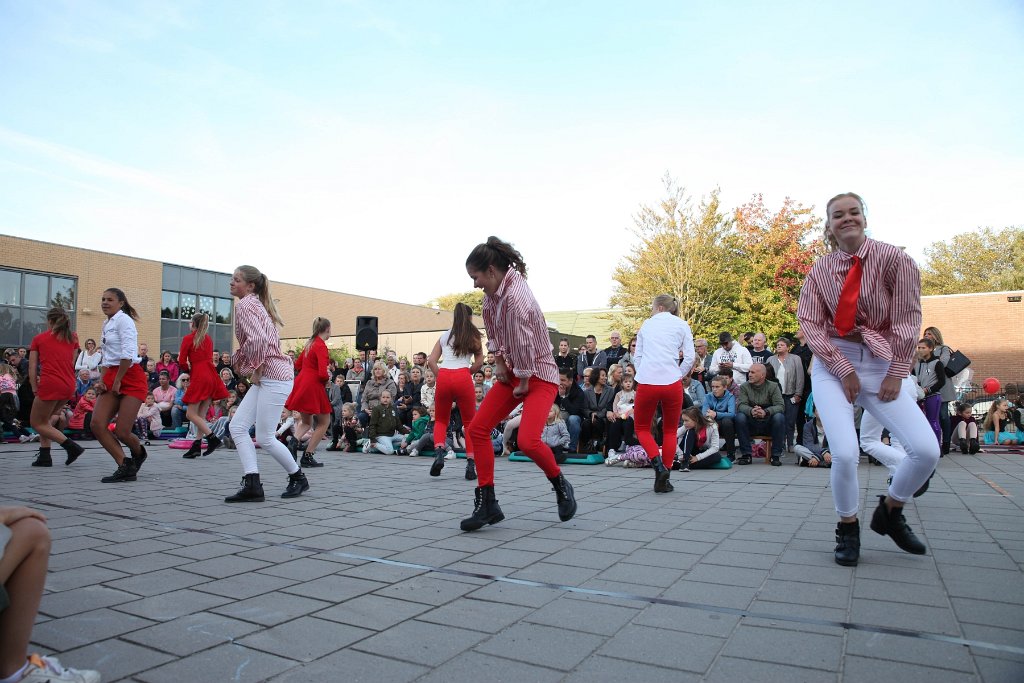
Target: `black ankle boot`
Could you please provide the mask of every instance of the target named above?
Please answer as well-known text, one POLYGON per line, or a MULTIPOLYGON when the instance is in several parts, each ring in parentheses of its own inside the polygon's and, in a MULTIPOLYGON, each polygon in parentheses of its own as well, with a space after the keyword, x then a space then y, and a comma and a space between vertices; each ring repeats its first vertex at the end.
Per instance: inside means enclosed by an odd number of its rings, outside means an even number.
POLYGON ((298 450, 299 444, 298 440, 293 437, 289 436, 286 440, 286 446, 291 454, 294 460, 297 464, 299 458, 298 454, 298 450))
POLYGON ((147 453, 144 446, 140 444, 139 453, 132 456, 133 464, 135 472, 136 473, 141 470, 141 467, 148 457, 147 453))
POLYGON ((969 444, 969 454, 977 454, 980 450, 980 446, 979 442, 977 438, 971 438, 969 444))
POLYGON ((577 506, 572 485, 565 479, 563 473, 549 479, 556 494, 559 518, 563 522, 572 519, 576 512, 577 506))
POLYGON ((210 433, 206 438, 207 444, 207 449, 201 454, 204 456, 208 456, 223 444, 222 440, 214 434, 210 433))
POLYGON ((860 536, 859 519, 849 523, 838 522, 835 534, 836 541, 835 554, 835 562, 843 566, 856 566, 859 558, 860 542, 860 536))
POLYGON ((242 502, 262 502, 265 500, 264 491, 258 473, 244 475, 239 491, 235 494, 225 498, 225 502, 229 503, 242 502))
POLYGON ((470 481, 477 480, 477 474, 475 466, 475 460, 467 458, 467 462, 465 474, 465 479, 470 481))
POLYGON ((323 463, 316 461, 313 454, 308 452, 304 452, 301 458, 300 465, 302 467, 311 468, 324 467, 323 463))
POLYGON ((462 520, 460 526, 463 531, 470 531, 477 530, 485 525, 498 523, 504 519, 504 515, 499 506, 495 497, 493 485, 476 487, 473 514, 468 518, 462 520))
POLYGON ((870 528, 878 534, 890 536, 899 547, 909 553, 921 555, 926 554, 927 549, 924 543, 920 541, 912 531, 906 521, 901 508, 895 508, 890 511, 886 505, 886 496, 879 495, 879 504, 872 517, 870 528))
POLYGON ((431 476, 435 477, 439 476, 444 466, 445 460, 444 460, 446 452, 443 446, 439 447, 435 446, 434 452, 435 452, 434 460, 432 464, 429 472, 431 476))
POLYGON ((670 476, 670 471, 665 467, 660 455, 650 460, 655 473, 654 492, 659 493, 669 492, 675 490, 669 482, 670 476))
POLYGON ((101 483, 117 483, 131 481, 136 481, 137 470, 136 465, 131 457, 125 457, 112 475, 101 479, 101 483))
POLYGON ((293 474, 289 474, 289 480, 285 491, 281 495, 282 498, 290 498, 297 497, 310 488, 308 481, 301 469, 293 474))
POLYGON ((930 484, 930 479, 934 476, 935 472, 934 469, 932 473, 929 477, 913 495, 914 499, 919 497, 928 491, 930 484))
POLYGON ((192 442, 190 447, 182 456, 183 458, 188 459, 193 459, 199 457, 201 453, 202 449, 202 439, 197 439, 192 442))
POLYGON ((50 449, 49 447, 40 447, 37 457, 32 463, 31 466, 36 467, 52 467, 52 461, 50 449))
POLYGON ((969 448, 971 441, 964 439, 960 439, 960 450, 962 454, 969 454, 969 448))
POLYGON ((67 454, 65 465, 70 465, 84 452, 84 448, 69 438, 61 445, 67 454))

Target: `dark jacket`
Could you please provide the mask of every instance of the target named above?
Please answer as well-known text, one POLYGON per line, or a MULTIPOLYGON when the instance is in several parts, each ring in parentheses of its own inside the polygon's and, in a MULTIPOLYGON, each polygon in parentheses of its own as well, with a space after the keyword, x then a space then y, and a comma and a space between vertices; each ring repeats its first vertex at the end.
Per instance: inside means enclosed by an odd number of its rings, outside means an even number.
POLYGON ((560 396, 556 396, 556 404, 569 415, 576 415, 582 418, 588 415, 586 400, 584 393, 574 381, 570 385, 567 395, 564 398, 560 396))
POLYGON ((608 411, 612 409, 614 397, 614 390, 606 385, 599 396, 592 387, 588 388, 585 392, 586 406, 586 417, 589 418, 596 414, 599 418, 605 418, 608 411))

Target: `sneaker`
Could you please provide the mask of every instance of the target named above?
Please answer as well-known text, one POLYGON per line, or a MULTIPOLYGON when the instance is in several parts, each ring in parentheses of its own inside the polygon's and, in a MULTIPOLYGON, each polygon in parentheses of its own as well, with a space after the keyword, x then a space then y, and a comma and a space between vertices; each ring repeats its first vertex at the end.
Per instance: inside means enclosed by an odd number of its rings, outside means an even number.
POLYGON ((31 439, 31 435, 22 435, 18 437, 19 442, 23 444, 28 443, 31 439))
POLYGON ((414 448, 409 450, 408 455, 411 457, 418 457, 419 455, 419 451, 414 448))
POLYGON ((38 433, 34 433, 29 436, 29 442, 36 442, 40 440, 40 436, 38 433))
POLYGON ((750 454, 741 455, 736 462, 737 465, 750 465, 752 462, 752 457, 750 454))
POLYGON ((452 449, 448 449, 445 455, 444 459, 447 460, 452 460, 457 458, 455 457, 457 457, 455 453, 452 449))
POLYGON ((605 461, 605 466, 616 466, 622 463, 621 457, 618 453, 611 452, 605 461))
POLYGON ((80 670, 63 667, 55 657, 42 657, 36 653, 28 657, 29 663, 22 676, 19 683, 100 683, 101 679, 99 672, 92 670, 80 670))
POLYGON ((370 452, 371 443, 367 440, 362 447, 362 452, 365 454, 371 453, 370 452))
POLYGON ((616 450, 613 448, 609 448, 607 454, 606 460, 608 459, 615 458, 617 455, 616 450))

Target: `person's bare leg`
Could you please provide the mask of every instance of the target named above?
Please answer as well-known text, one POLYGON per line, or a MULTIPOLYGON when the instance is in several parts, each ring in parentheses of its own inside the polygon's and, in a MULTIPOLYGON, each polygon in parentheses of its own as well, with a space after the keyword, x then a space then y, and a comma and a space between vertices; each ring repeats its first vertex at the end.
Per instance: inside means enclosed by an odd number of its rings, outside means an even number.
POLYGON ((117 396, 109 392, 104 392, 96 401, 93 412, 91 423, 92 432, 99 443, 113 458, 118 466, 122 465, 124 457, 123 450, 116 436, 108 429, 108 425, 115 412, 117 412, 119 403, 117 396))
POLYGON ((40 447, 51 447, 51 441, 61 444, 68 438, 51 423, 51 419, 60 412, 65 401, 46 401, 38 399, 33 400, 30 417, 30 423, 32 427, 40 436, 40 447))
POLYGON ((187 404, 186 417, 196 428, 196 431, 200 439, 207 437, 211 432, 207 424, 205 417, 211 404, 211 400, 207 399, 199 403, 191 404, 187 404))
POLYGON ((326 433, 330 423, 330 414, 316 415, 309 415, 303 414, 302 421, 311 424, 315 424, 315 428, 312 431, 305 449, 306 453, 315 453, 317 447, 323 439, 326 433))
POLYGON ((10 606, 0 614, 0 665, 0 678, 9 677, 24 666, 32 630, 39 607, 45 583, 50 549, 50 533, 43 521, 33 518, 24 518, 10 525, 12 535, 0 561, 0 580, 10 597, 10 606))
POLYGON ((138 398, 122 395, 119 403, 119 407, 114 434, 119 441, 129 448, 130 453, 134 456, 139 453, 142 446, 139 439, 132 430, 142 403, 138 398))

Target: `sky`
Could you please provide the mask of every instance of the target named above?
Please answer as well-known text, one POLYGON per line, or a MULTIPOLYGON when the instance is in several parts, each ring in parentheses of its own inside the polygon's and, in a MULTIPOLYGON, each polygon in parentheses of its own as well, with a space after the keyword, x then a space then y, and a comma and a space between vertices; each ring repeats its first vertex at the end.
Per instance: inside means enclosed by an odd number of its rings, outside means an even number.
POLYGON ((984 226, 1024 225, 1024 4, 1016 0, 905 2, 614 2, 602 0, 410 2, 252 0, 215 2, 52 0, 0 0, 0 233, 229 272, 242 262, 255 265, 275 280, 415 304, 473 288, 463 265, 472 247, 492 234, 512 242, 525 256, 533 289, 544 311, 606 308, 615 266, 636 241, 632 221, 642 206, 658 204, 667 173, 697 200, 718 187, 725 207, 738 206, 760 192, 770 208, 790 197, 823 215, 824 201, 839 192, 856 191, 866 198, 871 235, 904 246, 921 262, 927 244, 984 226))

